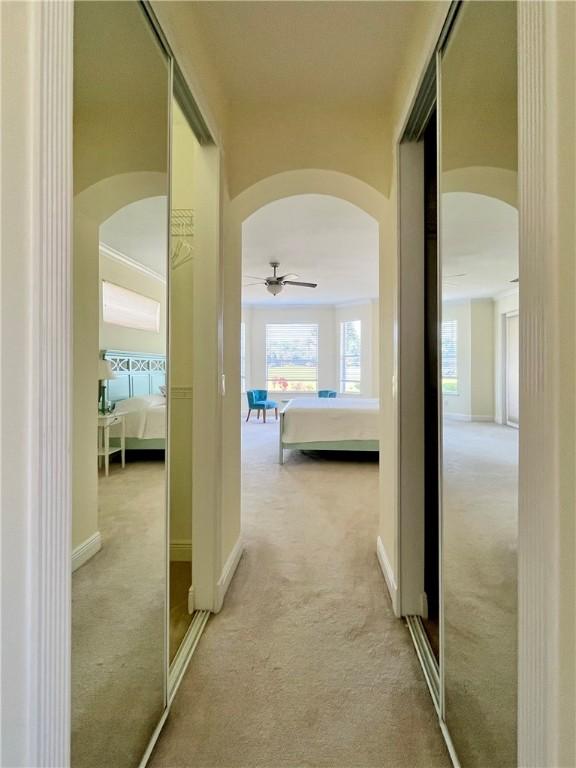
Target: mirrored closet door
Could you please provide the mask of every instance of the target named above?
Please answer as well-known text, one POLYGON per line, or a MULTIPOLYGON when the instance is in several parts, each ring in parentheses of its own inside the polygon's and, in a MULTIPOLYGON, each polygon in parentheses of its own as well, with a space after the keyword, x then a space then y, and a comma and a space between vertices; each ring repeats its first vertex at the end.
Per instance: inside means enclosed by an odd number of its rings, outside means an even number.
POLYGON ((518 280, 516 4, 511 2, 486 3, 464 2, 461 7, 447 43, 440 57, 439 110, 440 137, 439 181, 441 276, 440 376, 442 405, 441 442, 443 623, 441 661, 444 683, 444 717, 462 766, 516 766, 517 620, 518 359, 518 280))
POLYGON ((166 471, 168 338, 169 146, 171 64, 139 2, 76 2, 74 25, 74 226, 73 475, 72 678, 72 765, 76 768, 125 768, 138 765, 167 704, 167 475, 166 471))

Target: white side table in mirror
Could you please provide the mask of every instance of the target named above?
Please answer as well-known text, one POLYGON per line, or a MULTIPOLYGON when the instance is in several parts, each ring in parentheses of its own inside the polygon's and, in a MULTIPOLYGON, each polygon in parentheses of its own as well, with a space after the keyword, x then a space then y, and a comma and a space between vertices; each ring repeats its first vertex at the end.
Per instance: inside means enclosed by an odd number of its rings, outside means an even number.
POLYGON ((121 451, 122 468, 125 468, 125 423, 123 414, 112 414, 98 414, 98 466, 101 467, 103 459, 105 470, 105 475, 108 476, 109 472, 109 458, 112 454, 121 451), (110 446, 110 428, 120 424, 120 446, 110 446))

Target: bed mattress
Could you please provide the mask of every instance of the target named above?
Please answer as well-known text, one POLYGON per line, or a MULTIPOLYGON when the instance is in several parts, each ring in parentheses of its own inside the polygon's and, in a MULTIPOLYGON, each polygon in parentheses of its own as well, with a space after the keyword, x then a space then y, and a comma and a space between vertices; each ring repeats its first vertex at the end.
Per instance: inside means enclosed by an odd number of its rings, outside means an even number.
POLYGON ((288 444, 351 441, 373 441, 379 439, 379 400, 362 398, 301 398, 290 401, 284 410, 282 442, 288 444))
MULTIPOLYGON (((125 429, 126 438, 151 439, 166 438, 166 399, 158 394, 149 396, 129 398, 118 402, 115 409, 116 413, 124 415, 125 429)), ((120 427, 115 432, 111 431, 111 435, 116 436, 120 434, 120 427)))

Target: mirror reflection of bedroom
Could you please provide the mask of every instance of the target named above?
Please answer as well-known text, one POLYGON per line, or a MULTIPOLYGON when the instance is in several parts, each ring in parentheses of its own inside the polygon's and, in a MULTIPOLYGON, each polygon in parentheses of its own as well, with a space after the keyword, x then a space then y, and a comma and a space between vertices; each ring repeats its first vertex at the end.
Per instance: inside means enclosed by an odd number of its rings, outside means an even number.
POLYGON ((72 764, 78 767, 137 765, 165 707, 166 688, 181 671, 195 617, 192 581, 192 424, 194 211, 199 190, 194 170, 199 144, 181 107, 170 95, 170 67, 138 3, 82 3, 75 5, 74 179, 74 421, 72 698, 73 702, 72 764))
POLYGON ((136 3, 85 3, 75 3, 74 36, 74 241, 73 455, 72 700, 72 764, 80 768, 105 765, 131 765, 145 749, 149 735, 164 710, 164 655, 166 574, 166 488, 165 473, 167 313, 168 184, 169 67, 136 3))
MULTIPOLYGON (((242 454, 242 508, 244 537, 255 554, 255 565, 269 563, 279 557, 294 568, 294 599, 307 606, 315 589, 329 589, 335 600, 344 599, 346 580, 365 567, 364 546, 371 547, 377 534, 379 419, 378 380, 378 288, 379 224, 369 213, 341 198, 319 194, 301 194, 270 201, 243 221, 242 236, 243 275, 241 341, 242 454), (340 546, 352 535, 358 544, 351 548, 340 546), (338 567, 327 568, 338 548, 338 567)), ((278 573, 278 594, 288 596, 278 573)), ((275 578, 274 568, 266 570, 266 580, 275 578)), ((262 578, 262 590, 272 586, 262 578)))

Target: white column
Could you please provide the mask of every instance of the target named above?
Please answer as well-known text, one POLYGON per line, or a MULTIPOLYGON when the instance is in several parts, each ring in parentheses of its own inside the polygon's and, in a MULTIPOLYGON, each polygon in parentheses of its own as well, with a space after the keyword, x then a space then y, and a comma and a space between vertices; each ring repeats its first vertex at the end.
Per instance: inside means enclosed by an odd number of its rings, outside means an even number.
POLYGON ((576 9, 573 3, 539 1, 518 2, 520 284, 520 471, 519 526, 519 765, 544 767, 576 765, 576 661, 574 650, 576 620, 575 558, 575 487, 574 476, 576 431, 574 403, 576 360, 574 341, 575 232, 574 227, 576 102, 574 84, 576 73, 576 9))
POLYGON ((72 2, 1 3, 0 26, 2 122, 1 151, 2 182, 1 321, 2 368, 1 409, 2 446, 9 446, 2 457, 2 592, 1 639, 2 653, 1 764, 16 767, 69 765, 70 719, 71 448, 70 443, 70 241, 72 117, 72 2))

